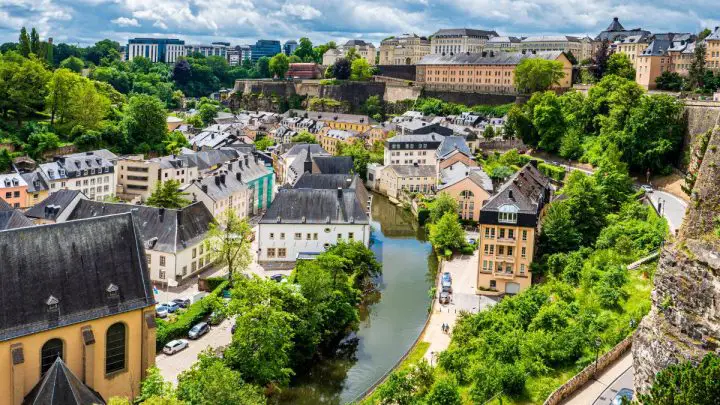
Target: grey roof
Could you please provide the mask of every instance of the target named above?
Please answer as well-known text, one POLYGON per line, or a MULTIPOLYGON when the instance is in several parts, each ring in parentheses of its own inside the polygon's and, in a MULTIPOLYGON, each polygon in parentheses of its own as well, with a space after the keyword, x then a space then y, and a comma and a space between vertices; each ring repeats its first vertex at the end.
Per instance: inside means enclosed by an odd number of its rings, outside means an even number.
POLYGON ((99 394, 86 385, 66 366, 61 357, 57 357, 53 364, 43 377, 28 394, 24 399, 23 405, 103 405, 106 403, 99 394))
POLYGON ((316 120, 332 121, 365 124, 372 124, 373 122, 369 116, 365 115, 328 112, 322 112, 292 109, 284 113, 282 117, 299 117, 316 120))
POLYGON ((0 210, 0 230, 6 230, 26 227, 33 226, 33 222, 29 219, 21 212, 17 210, 0 210))
POLYGON ((304 173, 293 186, 293 188, 326 189, 330 189, 335 190, 339 188, 355 188, 360 182, 358 175, 334 174, 320 174, 304 173))
POLYGON ((71 190, 61 189, 51 194, 44 200, 35 205, 26 211, 25 215, 30 218, 54 219, 63 212, 78 195, 83 194, 77 190, 71 190), (48 210, 47 207, 52 207, 52 210, 48 210))
POLYGON ((0 211, 5 211, 14 209, 6 202, 6 201, 1 198, 0 199, 0 211))
POLYGON ((294 144, 284 155, 287 157, 296 156, 300 154, 301 152, 309 150, 312 155, 318 154, 323 155, 329 155, 329 153, 322 148, 319 144, 294 144))
POLYGON ((312 160, 318 171, 323 174, 350 174, 354 168, 353 159, 349 156, 313 156, 312 160))
POLYGON ((394 171, 399 177, 436 177, 436 171, 435 166, 431 165, 388 165, 385 169, 390 169, 394 171))
POLYGON ((214 220, 211 214, 202 202, 197 202, 178 210, 127 204, 98 202, 89 200, 80 200, 68 218, 68 221, 106 216, 115 214, 132 212, 136 218, 137 228, 147 249, 169 253, 175 253, 202 240, 214 220))
POLYGON ((695 37, 693 34, 685 33, 661 33, 653 35, 653 40, 642 53, 643 56, 662 56, 675 45, 684 47, 685 44, 695 37))
POLYGON ((442 184, 438 187, 438 191, 451 186, 465 179, 469 179, 492 195, 494 188, 492 180, 484 171, 481 167, 469 167, 461 162, 456 162, 456 163, 444 169, 441 174, 441 180, 442 184))
POLYGON ((374 46, 373 44, 359 39, 356 39, 352 40, 348 40, 344 45, 344 47, 361 46, 374 46))
POLYGON ((348 131, 335 129, 330 129, 325 135, 325 136, 341 140, 346 140, 353 137, 357 135, 355 132, 348 131))
POLYGON ((82 171, 105 170, 110 171, 114 169, 113 161, 118 158, 115 154, 105 149, 91 151, 66 155, 55 158, 55 161, 41 164, 40 167, 46 176, 50 179, 61 179, 81 176, 82 171))
POLYGON ((386 140, 390 143, 407 142, 442 142, 446 138, 442 135, 432 132, 428 134, 419 134, 401 135, 397 135, 386 140))
POLYGON ((457 28, 455 29, 441 29, 434 33, 432 37, 445 37, 468 36, 491 37, 498 36, 498 33, 495 31, 461 28, 457 28))
POLYGON ((299 224, 303 223, 316 224, 369 224, 369 218, 364 207, 367 202, 359 200, 356 190, 350 189, 333 190, 329 189, 319 189, 295 188, 293 189, 280 189, 260 222, 262 224, 299 224))
POLYGON ((257 161, 251 157, 237 159, 226 163, 220 169, 213 171, 210 175, 192 182, 202 188, 203 185, 207 187, 206 195, 215 201, 222 200, 226 198, 239 190, 248 188, 248 183, 272 173, 262 162, 257 161))
POLYGON ((481 211, 498 211, 503 205, 510 204, 515 205, 521 213, 537 215, 545 202, 544 197, 550 186, 550 181, 531 163, 527 164, 512 176, 507 182, 502 185, 497 193, 489 199, 487 203, 482 207, 481 211))
POLYGON ((720 27, 715 27, 713 31, 710 35, 705 38, 705 41, 711 40, 710 41, 714 40, 716 41, 720 40, 720 27))
POLYGON ((522 43, 533 42, 578 42, 581 40, 577 37, 573 36, 555 35, 550 36, 532 36, 522 39, 522 43))
POLYGON ((497 36, 491 38, 486 42, 489 43, 520 43, 521 39, 517 37, 511 36, 497 36))
POLYGON ((613 20, 607 28, 607 29, 601 32, 595 39, 595 41, 608 41, 613 42, 619 39, 631 36, 644 35, 650 35, 650 32, 639 28, 635 28, 626 30, 619 21, 619 17, 614 17, 613 20))
POLYGON ((483 53, 461 53, 452 55, 430 54, 423 57, 417 64, 420 65, 516 65, 526 58, 536 58, 550 60, 555 60, 563 53, 560 51, 543 51, 535 53, 524 53, 498 52, 492 56, 487 55, 483 57, 483 53))
POLYGON ((134 217, 130 213, 86 220, 0 231, 0 256, 2 260, 2 270, 0 274, 0 342, 47 330, 92 320, 153 305, 154 300, 146 263, 144 247, 134 224, 134 217), (119 288, 119 297, 110 297, 106 290, 112 283, 119 288), (50 311, 47 303, 51 296, 58 301, 58 312, 50 311))
POLYGON ((48 183, 41 170, 36 170, 31 172, 23 173, 21 175, 27 184, 28 186, 27 193, 33 193, 50 189, 48 183))
POLYGON ((624 28, 620 22, 618 17, 614 17, 613 20, 607 28, 606 31, 622 31, 625 29, 624 28))
MULTIPOLYGON (((241 156, 240 152, 234 148, 228 147, 224 147, 219 149, 213 149, 189 153, 184 153, 177 157, 187 161, 188 167, 197 167, 199 171, 204 171, 218 165, 239 157, 241 156)), ((170 164, 168 160, 164 160, 165 164, 170 164)))
POLYGON ((466 142, 464 137, 458 136, 446 136, 443 140, 436 152, 436 155, 441 158, 455 151, 456 150, 472 158, 474 158, 472 153, 466 142))

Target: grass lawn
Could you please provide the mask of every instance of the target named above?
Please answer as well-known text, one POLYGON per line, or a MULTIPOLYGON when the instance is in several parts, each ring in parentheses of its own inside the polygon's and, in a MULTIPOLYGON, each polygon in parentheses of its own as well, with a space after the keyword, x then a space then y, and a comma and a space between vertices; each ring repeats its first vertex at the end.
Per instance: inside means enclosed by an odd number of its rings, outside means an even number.
MULTIPOLYGON (((419 342, 411 351, 408 355, 398 366, 393 372, 402 371, 408 368, 412 365, 420 361, 424 356, 430 346, 430 342, 419 342)), ((379 399, 377 395, 378 388, 382 386, 382 383, 373 392, 373 393, 363 400, 357 403, 360 405, 369 405, 376 404, 379 399)))

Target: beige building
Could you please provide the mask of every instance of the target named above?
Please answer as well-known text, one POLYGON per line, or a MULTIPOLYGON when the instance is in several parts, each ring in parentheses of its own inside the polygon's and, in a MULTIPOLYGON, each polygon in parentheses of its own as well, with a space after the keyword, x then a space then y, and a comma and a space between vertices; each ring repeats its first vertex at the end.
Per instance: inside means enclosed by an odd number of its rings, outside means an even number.
POLYGON ((490 38, 498 36, 497 32, 493 31, 472 29, 461 28, 459 29, 442 29, 434 33, 431 37, 431 53, 435 54, 450 55, 454 55, 468 53, 477 53, 482 51, 486 43, 490 38))
POLYGON ((444 192, 455 198, 458 203, 458 214, 461 219, 472 221, 478 221, 480 217, 480 211, 483 206, 489 199, 493 192, 493 185, 492 181, 486 173, 480 167, 474 166, 468 166, 461 162, 457 162, 444 169, 441 173, 441 180, 438 188, 438 192, 444 192))
POLYGON ((556 89, 567 89, 571 88, 572 64, 562 52, 558 51, 531 53, 514 53, 489 51, 481 53, 452 55, 444 55, 432 54, 423 58, 417 65, 416 80, 427 88, 433 90, 480 92, 507 94, 518 94, 514 78, 515 68, 524 58, 539 58, 562 62, 564 75, 556 89))
POLYGON ((106 149, 98 150, 55 157, 54 161, 41 164, 38 169, 39 173, 48 184, 48 189, 50 194, 61 189, 82 191, 88 198, 100 201, 115 194, 116 181, 114 161, 118 157, 106 149))
POLYGON ((613 45, 614 51, 616 53, 626 54, 632 63, 634 68, 637 70, 638 60, 639 58, 650 43, 650 35, 639 34, 641 35, 633 35, 619 38, 613 45))
POLYGON ((591 42, 588 37, 585 42, 580 37, 569 36, 532 36, 522 39, 520 46, 521 52, 531 53, 557 51, 568 53, 572 53, 578 61, 590 57, 591 53, 591 42))
POLYGON ((333 65, 339 59, 344 57, 350 49, 354 49, 359 56, 367 61, 371 65, 375 65, 376 63, 377 52, 375 47, 372 43, 361 40, 349 40, 342 46, 335 49, 328 49, 323 56, 323 65, 328 66, 333 65))
POLYGON ((548 179, 539 172, 534 161, 525 166, 500 187, 497 193, 488 200, 480 210, 480 253, 477 284, 480 293, 487 292, 491 294, 516 294, 529 288, 533 282, 530 268, 535 252, 536 235, 543 207, 550 200, 551 188, 548 179))
POLYGON ((381 42, 379 53, 379 65, 414 65, 423 57, 430 53, 431 46, 429 40, 424 37, 420 37, 415 34, 403 34, 403 35, 385 40, 381 42))
POLYGON ((431 165, 416 165, 392 165, 386 166, 377 174, 376 187, 379 192, 391 198, 397 199, 403 191, 410 192, 435 193, 437 179, 435 166, 431 165))
POLYGON ((25 228, 0 232, 0 246, 4 246, 0 279, 3 290, 0 299, 3 316, 0 322, 0 403, 11 405, 30 403, 104 403, 114 396, 133 398, 140 393, 140 382, 145 378, 147 369, 155 363, 156 347, 154 299, 144 255, 144 247, 131 214, 127 213, 74 222, 25 228))
POLYGON ((319 132, 318 136, 318 140, 323 149, 332 155, 338 155, 342 144, 349 145, 353 143, 357 139, 359 139, 357 133, 349 131, 336 129, 331 129, 329 126, 319 132))
POLYGON ((720 71, 720 27, 716 26, 713 31, 704 41, 706 45, 706 66, 707 68, 716 72, 720 71))
POLYGON ((521 39, 516 37, 508 36, 497 36, 489 39, 485 44, 484 49, 488 51, 493 50, 493 51, 514 52, 521 52, 521 39))
POLYGON ((636 78, 637 83, 646 89, 653 89, 657 88, 656 79, 665 72, 671 72, 675 71, 676 65, 683 71, 683 55, 690 48, 694 47, 693 42, 695 39, 695 35, 687 33, 665 33, 661 34, 654 34, 650 43, 637 59, 636 78), (674 59, 680 57, 679 61, 674 59))
POLYGON ((437 163, 437 159, 436 152, 445 138, 444 136, 432 132, 427 134, 397 135, 386 140, 384 154, 384 165, 388 166, 393 165, 418 165, 423 166, 427 165, 435 167, 437 163))

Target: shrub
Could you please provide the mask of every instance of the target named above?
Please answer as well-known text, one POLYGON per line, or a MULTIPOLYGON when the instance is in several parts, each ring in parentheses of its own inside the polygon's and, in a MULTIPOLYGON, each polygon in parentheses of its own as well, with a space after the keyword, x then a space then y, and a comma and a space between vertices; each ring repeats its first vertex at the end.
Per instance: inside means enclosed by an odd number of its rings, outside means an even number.
POLYGON ((190 329, 197 323, 213 311, 217 298, 228 285, 228 281, 226 280, 221 283, 208 295, 201 300, 189 306, 186 311, 177 316, 174 322, 169 322, 161 319, 157 321, 156 342, 156 349, 161 350, 163 346, 172 340, 185 337, 190 329))
POLYGON ((540 172, 549 177, 555 180, 559 181, 563 181, 566 173, 564 168, 545 163, 539 163, 538 168, 540 172))
POLYGON ((213 292, 223 283, 228 281, 227 278, 223 277, 210 277, 206 279, 208 290, 213 292))
POLYGON ((462 248, 461 251, 463 255, 473 255, 475 248, 473 245, 467 245, 462 248))

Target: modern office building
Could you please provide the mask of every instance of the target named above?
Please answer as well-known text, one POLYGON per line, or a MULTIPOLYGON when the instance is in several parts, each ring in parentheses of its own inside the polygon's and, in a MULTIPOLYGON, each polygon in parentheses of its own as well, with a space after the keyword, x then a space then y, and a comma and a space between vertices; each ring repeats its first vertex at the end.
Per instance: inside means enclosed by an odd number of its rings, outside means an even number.
POLYGON ((258 40, 255 45, 250 45, 251 53, 250 58, 252 62, 257 62, 257 60, 264 56, 268 57, 272 57, 276 55, 281 52, 281 48, 280 41, 274 40, 258 40))
POLYGON ((288 56, 292 55, 299 45, 298 44, 295 40, 287 40, 283 45, 283 53, 284 53, 288 56))
POLYGON ((186 45, 185 47, 187 55, 191 55, 196 52, 201 54, 206 57, 213 56, 220 56, 226 59, 229 46, 227 43, 214 42, 209 45, 205 44, 186 45))
POLYGON ((179 57, 186 56, 186 51, 185 42, 179 39, 165 38, 134 38, 128 40, 127 53, 127 60, 131 61, 136 57, 141 56, 147 58, 153 62, 159 62, 172 63, 176 62, 179 57))

